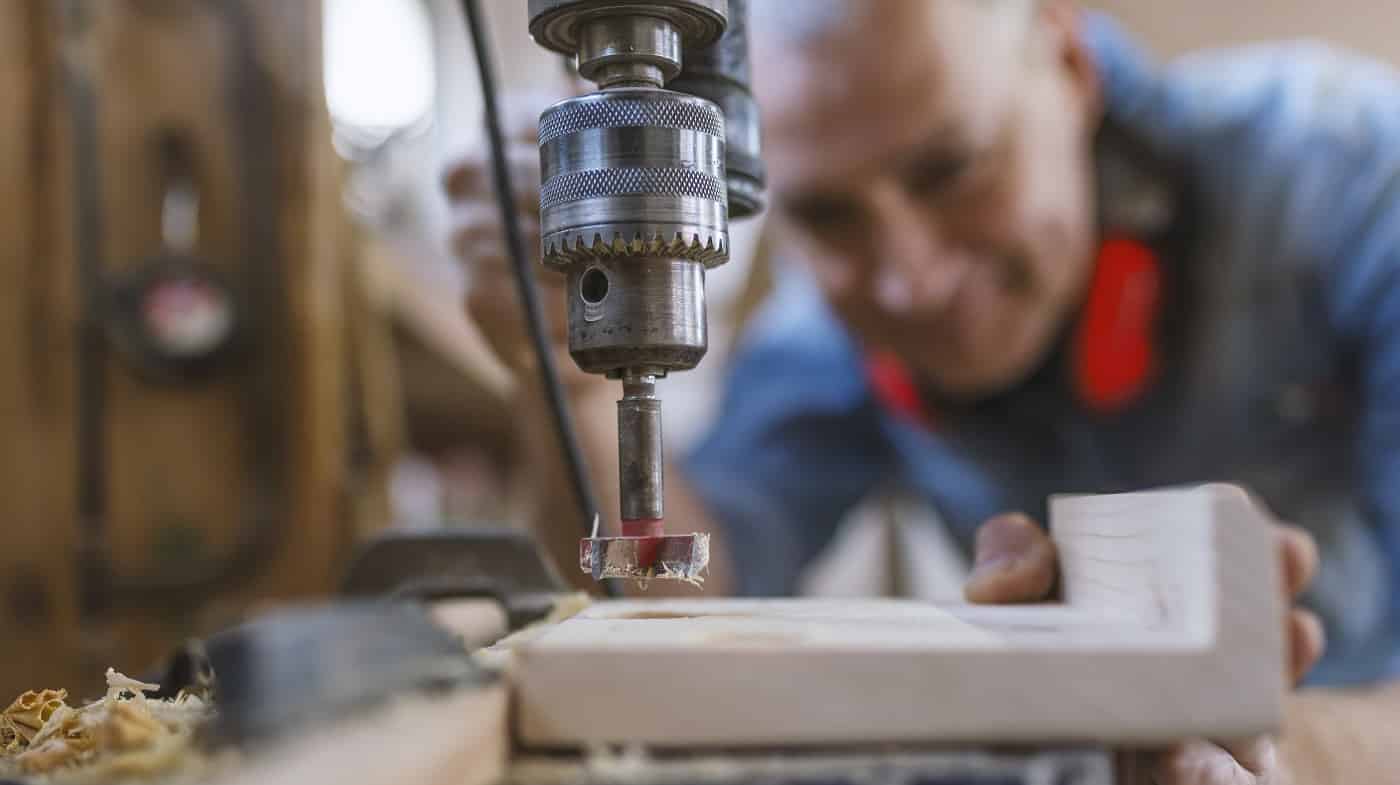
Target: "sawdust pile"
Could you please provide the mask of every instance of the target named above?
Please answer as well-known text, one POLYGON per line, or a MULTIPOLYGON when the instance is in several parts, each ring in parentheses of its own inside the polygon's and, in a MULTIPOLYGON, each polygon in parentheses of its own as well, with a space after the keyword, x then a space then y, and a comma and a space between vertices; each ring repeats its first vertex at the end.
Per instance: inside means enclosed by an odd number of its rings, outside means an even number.
POLYGON ((212 715, 210 704, 199 696, 183 693, 174 700, 151 700, 144 693, 158 690, 158 685, 142 683, 108 668, 106 675, 108 689, 105 697, 76 709, 66 704, 66 690, 29 691, 20 696, 0 714, 0 776, 41 776, 46 780, 62 782, 151 777, 172 771, 199 757, 194 744, 195 733, 212 715))

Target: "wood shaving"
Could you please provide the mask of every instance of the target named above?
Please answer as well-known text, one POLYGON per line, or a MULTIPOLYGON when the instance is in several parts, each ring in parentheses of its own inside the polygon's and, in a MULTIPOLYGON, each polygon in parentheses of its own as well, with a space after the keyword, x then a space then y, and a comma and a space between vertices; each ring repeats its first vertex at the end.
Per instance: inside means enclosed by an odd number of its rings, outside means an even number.
POLYGON ((144 706, 146 702, 145 692, 154 692, 160 689, 159 685, 141 682, 118 672, 112 668, 108 668, 105 675, 108 687, 104 700, 105 705, 111 706, 118 700, 123 693, 130 693, 135 701, 144 706))
POLYGON ((76 709, 66 704, 65 690, 30 691, 20 696, 0 716, 0 777, 12 772, 22 776, 38 776, 44 782, 80 782, 129 778, 149 778, 174 772, 201 757, 194 746, 195 731, 213 715, 210 705, 198 697, 183 695, 174 700, 149 700, 144 693, 158 690, 160 686, 141 682, 109 669, 105 697, 76 709))
POLYGON ((0 715, 4 717, 9 730, 23 739, 25 744, 31 743, 35 736, 58 707, 63 706, 67 695, 65 690, 27 691, 13 701, 0 715))
POLYGON ((12 721, 7 717, 0 715, 0 758, 17 753, 21 750, 23 739, 15 728, 12 721))

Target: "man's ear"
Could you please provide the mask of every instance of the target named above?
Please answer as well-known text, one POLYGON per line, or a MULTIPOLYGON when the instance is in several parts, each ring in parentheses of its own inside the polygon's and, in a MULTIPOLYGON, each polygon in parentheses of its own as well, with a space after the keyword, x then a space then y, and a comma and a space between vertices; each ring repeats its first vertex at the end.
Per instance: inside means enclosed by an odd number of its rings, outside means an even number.
POLYGON ((1048 39, 1047 43, 1056 62, 1062 67, 1090 122, 1090 127, 1095 126, 1103 110, 1102 89, 1098 67, 1085 39, 1083 10, 1072 0, 1040 0, 1037 11, 1039 25, 1048 39))

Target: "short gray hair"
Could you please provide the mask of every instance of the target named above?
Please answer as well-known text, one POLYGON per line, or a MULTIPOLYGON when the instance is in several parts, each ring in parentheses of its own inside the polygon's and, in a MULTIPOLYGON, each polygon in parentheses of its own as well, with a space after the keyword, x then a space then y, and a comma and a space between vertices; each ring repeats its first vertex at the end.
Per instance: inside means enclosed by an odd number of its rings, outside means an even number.
POLYGON ((856 9, 851 0, 800 0, 800 4, 788 0, 749 0, 749 21, 751 25, 766 32, 779 32, 783 40, 789 42, 802 42, 820 38, 832 30, 840 28, 850 21, 856 9))
MULTIPOLYGON (((749 0, 749 21, 751 26, 766 36, 773 36, 783 43, 800 44, 820 40, 849 23, 859 10, 868 10, 875 0, 749 0)), ((960 0, 964 2, 972 2, 1005 12, 1011 20, 1027 28, 1039 0, 960 0)), ((933 0, 919 0, 926 3, 933 0)))

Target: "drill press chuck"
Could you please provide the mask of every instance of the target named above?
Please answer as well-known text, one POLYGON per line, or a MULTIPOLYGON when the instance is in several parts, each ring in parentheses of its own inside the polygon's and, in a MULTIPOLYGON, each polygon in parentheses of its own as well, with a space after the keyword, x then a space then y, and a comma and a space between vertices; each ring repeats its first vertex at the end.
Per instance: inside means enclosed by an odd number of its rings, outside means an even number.
POLYGON ((541 201, 543 261, 567 274, 569 351, 584 371, 620 377, 633 372, 657 375, 695 367, 707 349, 704 268, 721 264, 728 258, 726 191, 724 180, 724 119, 718 108, 706 100, 653 87, 613 88, 562 102, 547 110, 541 118, 540 146, 543 181, 541 201))

